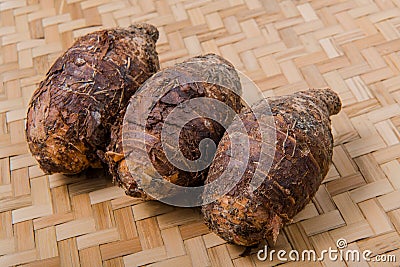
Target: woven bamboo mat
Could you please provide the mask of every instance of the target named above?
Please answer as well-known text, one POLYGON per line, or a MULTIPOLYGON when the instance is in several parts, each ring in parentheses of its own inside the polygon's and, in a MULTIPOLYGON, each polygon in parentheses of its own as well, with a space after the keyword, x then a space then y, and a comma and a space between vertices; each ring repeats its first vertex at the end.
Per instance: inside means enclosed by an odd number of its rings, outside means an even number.
POLYGON ((224 56, 259 85, 267 96, 280 95, 312 87, 330 87, 339 93, 344 105, 343 111, 332 119, 335 139, 334 162, 328 175, 313 201, 279 237, 276 248, 319 251, 333 247, 339 238, 345 238, 350 249, 371 250, 373 255, 392 254, 397 256, 397 263, 329 261, 315 262, 284 262, 283 266, 400 266, 400 0, 327 0, 305 1, 249 0, 191 1, 169 0, 0 0, 0 266, 210 266, 269 266, 278 264, 279 260, 262 262, 253 254, 246 257, 238 256, 244 249, 226 243, 207 230, 197 209, 176 208, 155 202, 145 202, 124 196, 123 191, 113 186, 109 178, 100 172, 72 177, 60 175, 45 176, 28 152, 24 136, 24 123, 27 105, 32 93, 53 61, 79 36, 103 27, 128 26, 133 22, 144 21, 158 26, 160 33, 158 49, 163 67, 200 53, 213 52, 224 56))

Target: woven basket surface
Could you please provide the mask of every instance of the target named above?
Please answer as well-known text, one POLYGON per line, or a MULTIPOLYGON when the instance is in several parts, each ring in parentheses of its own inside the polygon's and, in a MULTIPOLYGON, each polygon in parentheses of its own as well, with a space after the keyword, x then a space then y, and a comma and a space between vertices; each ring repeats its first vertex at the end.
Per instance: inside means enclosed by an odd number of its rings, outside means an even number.
POLYGON ((0 0, 0 266, 188 266, 353 266, 400 266, 400 0, 317 0, 313 1, 297 0, 208 0, 192 1, 170 0, 0 0), (373 255, 395 255, 398 261, 390 263, 321 260, 317 262, 263 261, 258 260, 255 249, 249 256, 241 257, 244 248, 228 244, 207 229, 197 208, 176 208, 157 202, 145 202, 125 196, 123 190, 116 187, 108 177, 100 173, 68 177, 60 174, 45 176, 27 149, 24 133, 27 105, 33 92, 55 59, 72 44, 75 38, 98 29, 120 26, 125 27, 135 22, 146 22, 156 25, 160 32, 157 48, 163 68, 192 56, 210 52, 222 55, 253 80, 263 90, 265 97, 282 95, 309 88, 330 87, 340 95, 344 109, 332 119, 335 147, 331 169, 312 202, 280 234, 275 249, 321 251, 330 247, 336 248, 336 241, 343 237, 347 242, 347 248, 360 251, 371 250, 373 255))

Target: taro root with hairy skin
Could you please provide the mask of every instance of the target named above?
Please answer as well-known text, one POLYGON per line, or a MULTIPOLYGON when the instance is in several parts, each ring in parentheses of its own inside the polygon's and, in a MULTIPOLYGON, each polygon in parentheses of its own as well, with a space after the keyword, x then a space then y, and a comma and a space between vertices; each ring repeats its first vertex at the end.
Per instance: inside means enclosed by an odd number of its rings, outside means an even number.
POLYGON ((34 93, 30 102, 27 116, 26 135, 30 150, 44 172, 48 174, 59 172, 66 174, 76 174, 90 167, 102 167, 101 159, 110 140, 110 129, 123 115, 130 98, 144 81, 159 70, 158 56, 155 48, 158 37, 158 31, 154 26, 142 23, 133 25, 127 28, 102 30, 88 34, 77 39, 75 43, 52 65, 45 78, 34 93))
MULTIPOLYGON (((241 92, 240 80, 236 71, 230 63, 221 57, 213 54, 208 54, 203 56, 194 57, 159 72, 145 82, 133 98, 137 98, 142 94, 149 98, 154 99, 156 103, 146 118, 145 126, 146 136, 146 150, 143 154, 149 158, 156 171, 166 180, 174 184, 187 187, 203 185, 209 168, 194 172, 181 170, 169 161, 163 148, 161 137, 161 132, 168 115, 179 105, 189 100, 203 97, 217 100, 229 107, 236 113, 240 112, 242 105, 240 96, 241 92)), ((109 164, 110 171, 120 186, 126 190, 126 194, 135 197, 140 197, 144 199, 153 199, 146 194, 129 171, 127 163, 123 153, 131 155, 136 158, 139 166, 142 161, 138 153, 144 149, 137 147, 124 147, 124 153, 122 146, 122 127, 114 127, 112 141, 106 154, 109 164)), ((179 135, 179 149, 185 158, 192 161, 198 159, 200 155, 199 144, 203 139, 209 138, 217 145, 226 130, 217 121, 207 118, 199 117, 185 124, 179 135)), ((138 130, 134 127, 138 120, 146 114, 137 113, 135 107, 134 114, 137 118, 125 119, 125 125, 128 129, 126 139, 137 134, 138 130)), ((220 114, 220 120, 224 120, 230 124, 235 115, 230 117, 220 114)), ((213 153, 209 157, 211 162, 215 152, 215 148, 211 150, 206 149, 204 153, 213 153)), ((160 188, 159 192, 166 195, 174 193, 162 191, 166 188, 160 188)), ((208 110, 213 110, 213 106, 207 106, 208 110)))
MULTIPOLYGON (((261 143, 260 132, 254 129, 264 121, 256 120, 254 113, 267 111, 267 102, 262 101, 252 107, 253 112, 245 111, 236 117, 229 129, 233 134, 239 125, 239 119, 245 125, 250 141, 250 153, 249 162, 244 164, 246 171, 234 188, 226 194, 215 201, 202 207, 205 221, 210 229, 227 241, 239 245, 249 246, 259 244, 264 238, 275 243, 281 228, 300 212, 315 194, 322 181, 327 173, 332 158, 333 144, 329 116, 336 114, 341 110, 341 102, 336 93, 329 89, 314 89, 268 100, 275 127, 276 137, 275 154, 271 156, 272 164, 269 171, 259 174, 263 179, 261 185, 252 192, 249 185, 260 158, 268 155, 261 155, 261 143)), ((229 154, 230 143, 229 137, 225 134, 219 145, 207 178, 206 183, 210 183, 220 177, 230 159, 229 154)))

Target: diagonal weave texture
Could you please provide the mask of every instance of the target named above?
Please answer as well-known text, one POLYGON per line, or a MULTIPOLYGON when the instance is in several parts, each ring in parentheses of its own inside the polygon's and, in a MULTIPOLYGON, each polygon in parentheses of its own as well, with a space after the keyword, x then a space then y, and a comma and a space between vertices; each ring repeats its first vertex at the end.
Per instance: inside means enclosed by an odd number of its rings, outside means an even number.
POLYGON ((326 261, 306 263, 285 262, 282 266, 400 266, 400 260, 400 36, 400 0, 327 0, 305 1, 247 0, 191 1, 169 0, 123 0, 119 1, 99 0, 0 0, 0 266, 209 266, 271 266, 280 262, 259 262, 254 254, 246 257, 238 257, 244 249, 226 243, 208 230, 203 223, 198 209, 183 209, 171 207, 155 202, 144 202, 124 196, 122 190, 112 186, 110 179, 99 173, 70 177, 59 175, 44 176, 28 152, 24 136, 24 124, 27 104, 38 83, 54 60, 79 36, 103 27, 128 26, 133 22, 144 21, 156 25, 160 31, 158 49, 163 67, 201 53, 214 52, 225 57, 257 83, 267 96, 286 94, 311 87, 330 87, 339 93, 344 105, 343 111, 332 119, 335 139, 334 162, 328 175, 313 201, 279 237, 277 248, 320 251, 335 246, 336 239, 345 238, 350 249, 371 250, 373 255, 392 254, 397 256, 397 263, 326 261))

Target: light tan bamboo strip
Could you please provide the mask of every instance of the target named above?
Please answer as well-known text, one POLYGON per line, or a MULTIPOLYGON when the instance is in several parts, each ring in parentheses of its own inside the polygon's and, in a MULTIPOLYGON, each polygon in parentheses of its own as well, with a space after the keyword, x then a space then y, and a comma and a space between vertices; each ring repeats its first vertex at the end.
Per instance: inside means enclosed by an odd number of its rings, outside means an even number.
POLYGON ((119 236, 118 232, 116 228, 112 228, 104 230, 103 230, 90 233, 77 237, 77 244, 78 250, 82 250, 83 249, 88 248, 102 244, 119 240, 119 236))

